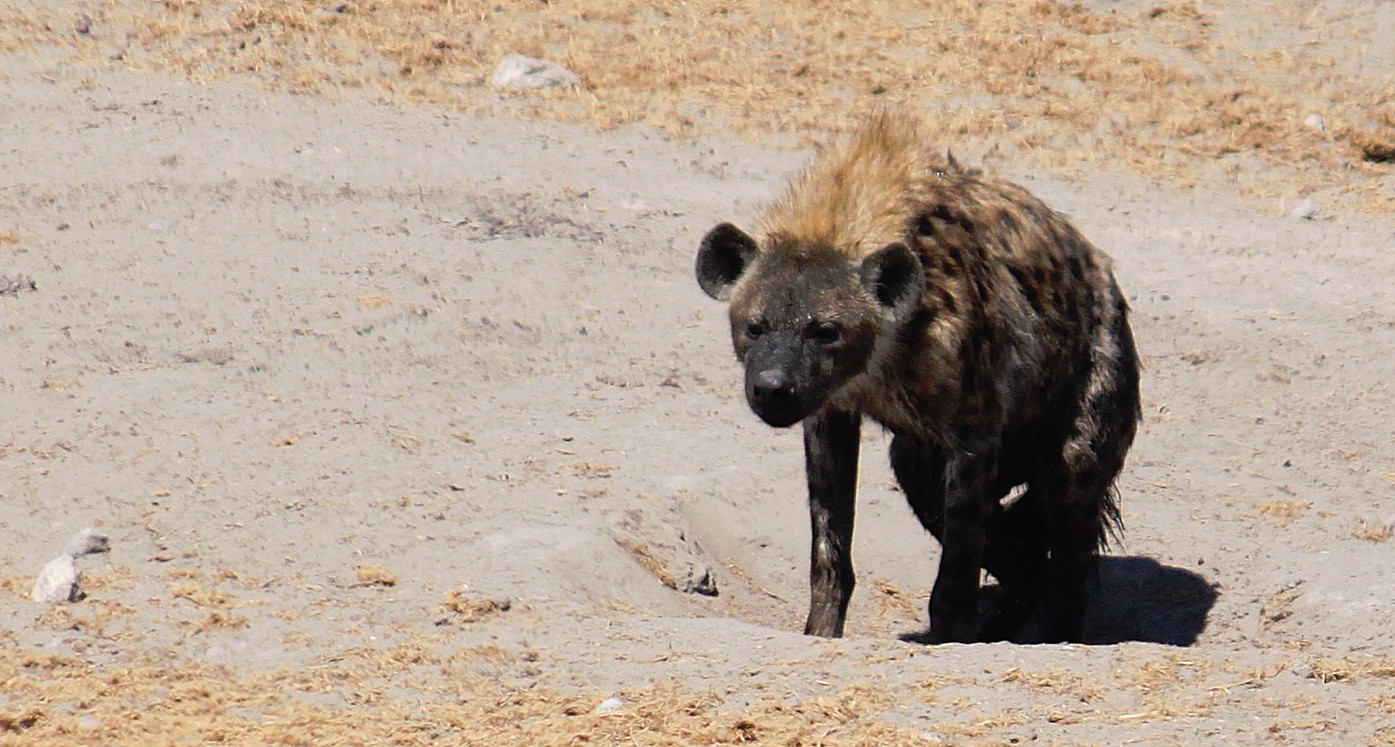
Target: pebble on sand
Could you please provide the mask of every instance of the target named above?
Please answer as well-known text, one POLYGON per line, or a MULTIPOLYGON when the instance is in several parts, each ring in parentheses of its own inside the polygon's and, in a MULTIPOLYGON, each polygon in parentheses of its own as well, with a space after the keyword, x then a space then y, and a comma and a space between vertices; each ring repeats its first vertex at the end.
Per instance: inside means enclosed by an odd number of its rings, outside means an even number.
POLYGON ((81 575, 76 566, 75 558, 90 554, 110 551, 109 538, 89 526, 75 534, 65 546, 63 553, 45 565, 37 577, 31 592, 31 600, 48 603, 79 601, 85 596, 80 587, 81 575))
POLYGON ((82 530, 73 536, 65 546, 64 553, 74 558, 89 554, 106 552, 110 550, 109 538, 90 527, 82 530))
POLYGON ((598 715, 610 713, 620 710, 624 705, 624 701, 618 697, 612 697, 604 700, 596 706, 593 712, 598 715))
POLYGON ((1305 198, 1296 205, 1291 212, 1291 216, 1296 219, 1305 220, 1315 220, 1320 216, 1320 211, 1316 203, 1312 199, 1305 198))
POLYGON ((573 86, 580 80, 577 75, 564 67, 555 63, 518 54, 510 54, 503 58, 492 74, 491 83, 495 88, 502 88, 526 90, 573 86))
POLYGON ((63 554, 46 564, 36 579, 30 596, 33 601, 46 603, 79 601, 83 596, 80 587, 81 576, 71 555, 63 554))

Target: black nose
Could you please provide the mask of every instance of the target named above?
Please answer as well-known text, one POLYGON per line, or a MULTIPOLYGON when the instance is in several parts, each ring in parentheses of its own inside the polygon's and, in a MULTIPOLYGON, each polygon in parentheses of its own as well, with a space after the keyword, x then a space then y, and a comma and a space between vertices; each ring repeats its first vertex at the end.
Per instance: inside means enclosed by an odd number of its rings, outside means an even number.
POLYGON ((778 404, 790 400, 793 394, 793 383, 784 371, 776 369, 768 369, 757 374, 752 385, 752 397, 755 402, 759 403, 778 404))

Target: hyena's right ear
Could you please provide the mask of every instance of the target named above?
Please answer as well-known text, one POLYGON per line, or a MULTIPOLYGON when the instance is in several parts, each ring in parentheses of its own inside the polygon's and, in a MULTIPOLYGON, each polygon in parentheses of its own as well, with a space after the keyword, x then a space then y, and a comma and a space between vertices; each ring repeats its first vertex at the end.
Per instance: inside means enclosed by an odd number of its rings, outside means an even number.
POLYGON ((897 242, 888 245, 863 260, 860 269, 861 280, 882 307, 888 310, 895 321, 899 323, 909 319, 920 307, 925 288, 925 272, 918 257, 905 243, 897 242))
POLYGON ((711 297, 718 300, 726 300, 733 286, 757 254, 756 241, 740 229, 729 223, 721 223, 709 231, 703 239, 697 256, 695 269, 699 285, 711 297))

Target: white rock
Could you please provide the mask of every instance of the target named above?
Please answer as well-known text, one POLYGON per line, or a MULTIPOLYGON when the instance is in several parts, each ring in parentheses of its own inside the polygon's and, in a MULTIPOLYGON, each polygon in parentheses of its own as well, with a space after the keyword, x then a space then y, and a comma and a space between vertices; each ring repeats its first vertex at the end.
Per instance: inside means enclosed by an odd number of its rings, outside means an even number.
POLYGON ((1325 132, 1327 128, 1324 118, 1318 114, 1310 114, 1304 119, 1304 124, 1311 129, 1321 132, 1325 132))
POLYGON ((80 575, 72 556, 64 554, 49 562, 42 570, 36 579, 30 596, 34 601, 48 603, 66 601, 78 601, 82 595, 80 589, 80 575))
POLYGON ((1316 220, 1319 215, 1319 210, 1317 204, 1311 199, 1306 198, 1299 202, 1291 212, 1293 218, 1304 220, 1316 220))
POLYGON ((605 714, 617 711, 624 706, 624 701, 618 697, 612 697, 603 701, 597 705, 593 712, 596 714, 605 714))
POLYGON ((517 54, 510 54, 501 61, 492 74, 491 83, 495 88, 536 89, 571 86, 576 84, 579 79, 577 75, 558 64, 517 54))
POLYGON ((78 532, 65 546, 64 553, 74 558, 89 554, 106 552, 110 549, 108 537, 89 527, 78 532))

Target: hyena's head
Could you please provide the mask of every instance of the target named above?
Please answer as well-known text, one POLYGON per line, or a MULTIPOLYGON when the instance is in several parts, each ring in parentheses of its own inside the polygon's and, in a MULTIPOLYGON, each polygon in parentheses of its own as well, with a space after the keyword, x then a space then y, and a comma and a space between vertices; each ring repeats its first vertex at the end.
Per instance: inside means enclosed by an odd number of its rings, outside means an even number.
POLYGON ((717 300, 728 300, 735 355, 745 365, 745 393, 752 410, 770 426, 787 427, 816 412, 847 383, 868 370, 874 355, 919 308, 924 288, 924 271, 916 254, 903 243, 891 243, 858 263, 832 248, 772 238, 763 245, 733 225, 723 222, 704 236, 696 261, 697 280, 704 291, 717 300))

